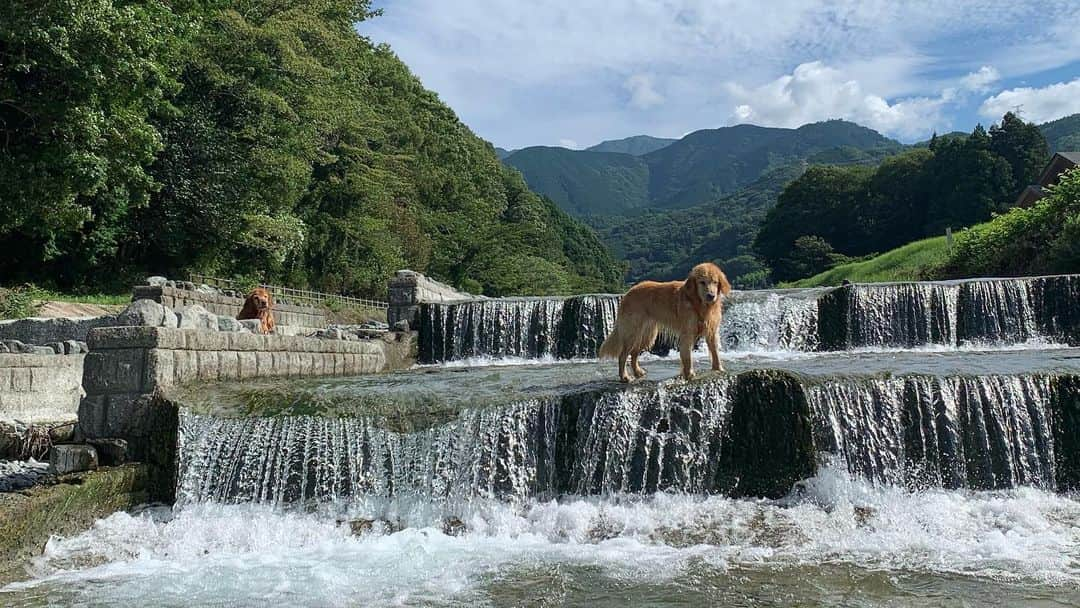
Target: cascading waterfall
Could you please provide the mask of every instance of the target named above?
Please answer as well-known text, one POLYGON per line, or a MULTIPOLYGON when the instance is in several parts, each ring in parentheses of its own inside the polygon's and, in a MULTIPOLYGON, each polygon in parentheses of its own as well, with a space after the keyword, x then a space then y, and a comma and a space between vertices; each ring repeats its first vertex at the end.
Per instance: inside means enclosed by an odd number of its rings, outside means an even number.
POLYGON ((972 343, 1020 343, 1041 337, 1031 299, 1031 283, 1027 280, 970 281, 959 286, 963 314, 958 319, 960 341, 972 343))
MULTIPOLYGON (((617 295, 587 295, 568 298, 517 298, 472 300, 454 303, 426 304, 421 307, 420 361, 430 363, 479 357, 563 358, 595 358, 600 345, 613 328, 619 300, 617 295)), ((800 292, 735 292, 726 305, 721 337, 725 350, 751 352, 786 350, 811 351, 817 347, 817 289, 800 292)), ((674 339, 665 335, 659 340, 658 350, 662 352, 675 345, 674 339)))
MULTIPOLYGON (((734 292, 726 304, 720 337, 725 350, 733 352, 810 351, 835 351, 869 347, 910 348, 931 345, 954 347, 966 345, 1003 346, 1027 343, 1080 342, 1080 316, 1072 311, 1071 304, 1080 294, 1080 281, 1071 276, 1012 279, 989 279, 960 282, 860 284, 832 290, 819 289, 734 292)), ((426 304, 421 307, 420 361, 430 363, 478 357, 592 358, 614 324, 619 299, 618 295, 588 295, 568 298, 521 298, 472 300, 454 303, 426 304)), ((662 354, 675 342, 667 336, 655 350, 662 354)))
POLYGON ((1003 346, 1035 342, 1047 343, 1062 342, 1073 344, 1080 342, 1080 320, 1068 304, 1080 293, 1080 285, 1073 275, 1014 279, 988 279, 959 282, 927 283, 860 284, 829 292, 820 299, 819 348, 827 351, 866 347, 890 347, 909 348, 927 345, 959 346, 964 345, 1003 346))
POLYGON ((1054 489, 1054 448, 1050 419, 1052 388, 1050 378, 1037 376, 1015 376, 935 377, 913 376, 869 381, 848 380, 828 382, 808 388, 808 396, 814 416, 816 441, 819 448, 840 454, 851 472, 883 483, 954 488, 996 489, 1026 485, 1054 489))
POLYGON ((649 493, 666 490, 704 494, 728 491, 728 481, 752 471, 768 475, 773 462, 752 461, 765 453, 737 453, 736 443, 770 431, 760 425, 792 425, 789 436, 809 446, 799 462, 812 463, 814 455, 837 454, 853 474, 881 483, 923 487, 991 489, 1031 486, 1055 490, 1055 442, 1050 418, 1056 387, 1053 377, 1040 375, 858 378, 803 380, 783 372, 749 373, 686 384, 660 384, 647 388, 589 388, 557 396, 521 400, 462 411, 420 430, 376 416, 356 417, 281 416, 266 418, 231 418, 185 413, 180 423, 178 496, 179 500, 283 504, 344 503, 364 497, 390 498, 417 497, 426 501, 461 501, 477 497, 515 500, 573 494, 649 493), (799 403, 804 403, 810 419, 803 436, 798 417, 799 403), (735 460, 749 456, 749 470, 735 460))
POLYGON ((820 290, 807 290, 803 292, 783 293, 766 291, 736 292, 726 307, 720 331, 721 341, 725 350, 739 352, 790 351, 809 352, 817 349, 817 296, 820 290))
POLYGON ((613 327, 619 296, 607 295, 588 295, 569 298, 526 298, 484 299, 442 304, 426 304, 421 307, 421 336, 419 357, 422 362, 429 363, 478 357, 570 358, 595 356, 600 344, 613 327))
POLYGON ((857 285, 852 287, 849 306, 849 341, 852 346, 873 346, 911 347, 928 344, 956 344, 956 329, 955 322, 958 298, 958 288, 954 285, 946 285, 930 283, 903 283, 882 285, 857 285))
POLYGON ((345 501, 362 496, 389 497, 416 496, 431 500, 457 500, 475 497, 520 498, 537 495, 653 492, 666 489, 708 493, 716 476, 717 455, 728 408, 728 380, 717 381, 656 391, 590 392, 562 397, 521 401, 497 407, 462 410, 452 422, 413 432, 397 432, 374 418, 330 418, 303 416, 264 418, 227 418, 184 413, 180 426, 178 500, 254 502, 278 504, 345 501))

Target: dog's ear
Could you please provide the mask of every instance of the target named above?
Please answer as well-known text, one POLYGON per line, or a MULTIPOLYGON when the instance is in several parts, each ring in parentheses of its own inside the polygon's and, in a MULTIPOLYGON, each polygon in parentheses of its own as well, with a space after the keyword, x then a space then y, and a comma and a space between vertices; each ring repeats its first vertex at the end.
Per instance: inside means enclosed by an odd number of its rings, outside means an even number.
POLYGON ((719 286, 721 293, 725 296, 729 295, 731 290, 731 286, 726 276, 723 272, 718 269, 719 286))
POLYGON ((700 304, 700 296, 697 287, 697 278, 694 272, 692 270, 684 282, 682 289, 687 297, 691 302, 700 304))

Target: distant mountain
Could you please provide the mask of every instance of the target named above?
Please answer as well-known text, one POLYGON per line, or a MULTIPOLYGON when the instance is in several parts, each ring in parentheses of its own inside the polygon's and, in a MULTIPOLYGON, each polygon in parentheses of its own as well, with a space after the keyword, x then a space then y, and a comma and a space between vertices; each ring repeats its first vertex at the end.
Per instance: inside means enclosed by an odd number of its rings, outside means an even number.
POLYGON ((870 129, 847 121, 835 120, 805 125, 796 129, 774 128, 745 125, 698 131, 690 134, 672 145, 645 156, 650 168, 650 199, 655 206, 673 208, 690 206, 713 200, 755 182, 769 170, 815 157, 820 158, 815 162, 873 162, 902 149, 902 145, 870 129))
POLYGON ((1051 152, 1068 151, 1080 151, 1080 113, 1039 125, 1039 127, 1047 141, 1051 152))
POLYGON ((766 274, 765 266, 752 255, 751 244, 767 211, 775 205, 778 196, 787 183, 800 176, 810 163, 801 161, 768 171, 757 181, 737 191, 710 202, 682 209, 648 210, 634 217, 611 219, 607 225, 599 225, 597 231, 616 256, 629 262, 627 281, 634 282, 644 279, 669 280, 683 277, 689 268, 702 261, 712 260, 720 264, 738 288, 751 288, 763 286, 766 274))
POLYGON ((504 149, 500 147, 495 147, 496 156, 501 160, 503 160, 513 153, 512 151, 504 149))
POLYGON ((565 148, 536 146, 522 149, 514 152, 504 159, 504 163, 519 170, 526 178, 530 188, 550 198, 562 209, 573 215, 582 216, 615 214, 620 216, 630 210, 648 206, 649 172, 648 166, 641 158, 627 154, 570 150, 565 148))
POLYGON ((676 139, 660 138, 644 135, 640 135, 614 140, 607 140, 588 148, 587 151, 602 152, 610 152, 628 154, 636 156, 641 156, 665 147, 677 141, 676 139))
MULTIPOLYGON (((936 134, 936 136, 939 140, 944 139, 959 139, 963 140, 970 136, 970 133, 966 133, 961 131, 953 131, 942 134, 936 134)), ((932 139, 929 139, 912 144, 911 147, 916 148, 928 148, 932 139)))
POLYGON ((615 152, 575 151, 552 147, 537 147, 518 150, 503 161, 522 172, 530 188, 549 197, 567 212, 580 216, 623 214, 629 210, 645 208, 683 208, 716 200, 755 182, 768 172, 787 165, 808 162, 833 163, 871 163, 902 149, 902 145, 870 129, 849 122, 836 120, 806 125, 797 129, 773 128, 745 125, 698 131, 668 145, 641 156, 615 152))

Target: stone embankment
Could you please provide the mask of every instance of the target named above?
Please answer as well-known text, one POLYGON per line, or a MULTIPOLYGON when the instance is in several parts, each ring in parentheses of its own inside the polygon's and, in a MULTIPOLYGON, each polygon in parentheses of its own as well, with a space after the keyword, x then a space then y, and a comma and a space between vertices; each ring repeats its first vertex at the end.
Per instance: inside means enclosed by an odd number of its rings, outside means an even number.
MULTIPOLYGON (((174 310, 178 310, 192 306, 198 306, 209 312, 226 317, 235 318, 242 308, 247 295, 235 290, 221 289, 204 284, 200 285, 187 281, 175 281, 159 277, 149 277, 146 285, 136 286, 133 291, 133 300, 138 301, 144 299, 154 301, 174 310)), ((274 294, 275 301, 274 310, 275 319, 279 327, 284 326, 316 329, 325 327, 328 322, 326 309, 289 302, 274 294)))

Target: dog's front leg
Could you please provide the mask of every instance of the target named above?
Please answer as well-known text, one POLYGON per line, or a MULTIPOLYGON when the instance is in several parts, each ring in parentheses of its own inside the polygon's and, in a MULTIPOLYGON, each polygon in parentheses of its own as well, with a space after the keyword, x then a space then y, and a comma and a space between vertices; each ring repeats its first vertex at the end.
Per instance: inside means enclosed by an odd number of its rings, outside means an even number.
POLYGON ((680 338, 680 354, 682 369, 682 377, 688 381, 694 379, 694 373, 692 367, 692 353, 693 347, 696 341, 695 336, 683 334, 680 338))
POLYGON ((720 358, 718 348, 718 339, 716 333, 711 333, 706 336, 706 340, 711 358, 712 370, 717 371, 723 371, 724 367, 720 358))

